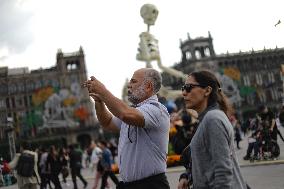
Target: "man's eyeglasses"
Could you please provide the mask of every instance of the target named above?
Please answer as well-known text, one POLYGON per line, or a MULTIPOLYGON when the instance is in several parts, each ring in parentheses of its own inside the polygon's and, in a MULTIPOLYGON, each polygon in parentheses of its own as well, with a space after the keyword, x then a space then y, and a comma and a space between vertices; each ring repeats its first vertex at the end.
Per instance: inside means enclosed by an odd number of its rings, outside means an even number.
POLYGON ((186 84, 182 86, 181 90, 184 91, 184 90, 188 93, 192 92, 190 91, 195 87, 199 87, 204 88, 207 86, 196 84, 186 84))

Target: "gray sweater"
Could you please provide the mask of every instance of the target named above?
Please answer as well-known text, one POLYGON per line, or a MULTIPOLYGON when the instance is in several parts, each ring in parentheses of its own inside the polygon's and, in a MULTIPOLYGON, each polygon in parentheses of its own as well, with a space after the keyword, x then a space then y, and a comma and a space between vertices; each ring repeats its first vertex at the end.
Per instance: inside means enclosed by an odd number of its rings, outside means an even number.
POLYGON ((210 107, 199 116, 200 120, 200 123, 196 132, 190 144, 192 161, 192 166, 193 188, 196 189, 245 189, 246 185, 240 171, 233 145, 234 141, 233 127, 224 112, 220 110, 216 107, 210 107))

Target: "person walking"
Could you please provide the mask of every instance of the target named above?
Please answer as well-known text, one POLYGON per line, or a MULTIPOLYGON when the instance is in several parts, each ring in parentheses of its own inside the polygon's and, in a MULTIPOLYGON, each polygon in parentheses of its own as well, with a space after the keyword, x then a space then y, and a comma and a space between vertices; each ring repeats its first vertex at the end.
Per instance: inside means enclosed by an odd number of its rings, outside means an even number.
POLYGON ((235 138, 237 149, 241 149, 240 145, 240 141, 242 140, 241 134, 242 136, 241 131, 241 125, 239 120, 234 116, 232 116, 231 120, 230 120, 233 127, 234 128, 235 138))
MULTIPOLYGON (((95 173, 95 177, 94 184, 92 189, 97 189, 97 188, 99 184, 100 179, 101 179, 104 172, 103 168, 100 163, 102 158, 102 149, 98 146, 96 142, 93 141, 91 144, 92 148, 92 153, 91 158, 92 168, 95 173)), ((105 188, 109 188, 109 183, 107 180, 105 188)))
POLYGON ((74 187, 74 189, 78 189, 77 182, 77 181, 76 177, 80 177, 79 178, 82 182, 84 184, 84 188, 86 188, 88 184, 86 180, 85 180, 81 174, 82 164, 82 151, 77 148, 75 149, 74 145, 70 145, 69 147, 69 151, 70 165, 72 179, 74 187))
POLYGON ((110 177, 115 184, 117 185, 119 184, 119 180, 118 179, 112 171, 112 170, 111 166, 113 162, 112 155, 110 150, 107 146, 107 142, 105 141, 101 141, 100 140, 99 145, 102 150, 102 155, 100 160, 100 164, 103 170, 102 181, 101 185, 101 189, 105 189, 105 188, 107 184, 107 179, 110 175, 110 177))
POLYGON ((115 132, 119 132, 118 159, 120 176, 123 181, 119 183, 126 189, 143 189, 148 188, 165 189, 169 189, 169 184, 165 173, 168 148, 170 121, 169 115, 165 106, 158 102, 157 94, 161 87, 162 80, 160 74, 157 70, 150 68, 143 68, 135 71, 128 85, 128 99, 133 105, 129 106, 121 100, 114 96, 99 80, 92 76, 90 80, 84 82, 83 86, 88 88, 90 95, 95 101, 96 114, 100 123, 104 129, 115 132))
POLYGON ((42 152, 39 159, 39 166, 41 181, 40 189, 47 189, 47 184, 49 187, 49 189, 52 189, 50 181, 50 174, 47 169, 47 162, 48 152, 46 148, 44 146, 42 149, 42 152))
POLYGON ((62 167, 60 163, 58 154, 56 149, 54 145, 50 146, 49 153, 47 157, 46 164, 47 171, 50 175, 50 179, 54 185, 55 187, 55 189, 62 189, 62 187, 59 178, 59 174, 61 171, 62 167))
POLYGON ((68 166, 69 158, 68 154, 66 150, 66 148, 62 147, 61 149, 60 147, 59 154, 59 162, 61 166, 61 170, 62 178, 63 181, 66 186, 70 186, 69 185, 67 182, 66 178, 67 178, 69 174, 69 170, 68 166))
MULTIPOLYGON (((234 148, 234 130, 228 118, 232 115, 233 110, 229 104, 227 98, 223 92, 220 84, 215 75, 208 71, 201 71, 197 72, 194 72, 188 75, 185 84, 182 88, 182 93, 186 107, 197 111, 199 115, 199 124, 197 129, 187 150, 190 150, 189 154, 191 159, 191 172, 193 187, 195 189, 213 188, 232 189, 243 189, 247 188, 246 184, 242 176, 237 160, 234 148)), ((179 181, 178 189, 185 189, 189 187, 188 184, 189 180, 188 175, 182 174, 179 181)))
POLYGON ((36 152, 32 151, 31 146, 28 142, 24 141, 21 145, 21 153, 17 153, 13 160, 9 163, 9 167, 12 169, 16 169, 17 171, 17 181, 19 189, 37 189, 37 185, 40 184, 40 178, 39 176, 37 163, 38 161, 38 155, 36 152))

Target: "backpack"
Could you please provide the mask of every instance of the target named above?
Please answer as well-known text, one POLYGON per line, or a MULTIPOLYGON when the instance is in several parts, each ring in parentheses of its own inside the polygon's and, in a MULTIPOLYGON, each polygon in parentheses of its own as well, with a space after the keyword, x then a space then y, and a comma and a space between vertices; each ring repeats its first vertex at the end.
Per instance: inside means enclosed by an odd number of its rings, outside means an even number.
POLYGON ((25 177, 30 177, 35 175, 34 170, 34 163, 35 165, 34 155, 26 153, 22 153, 19 158, 16 168, 18 176, 19 175, 25 177))

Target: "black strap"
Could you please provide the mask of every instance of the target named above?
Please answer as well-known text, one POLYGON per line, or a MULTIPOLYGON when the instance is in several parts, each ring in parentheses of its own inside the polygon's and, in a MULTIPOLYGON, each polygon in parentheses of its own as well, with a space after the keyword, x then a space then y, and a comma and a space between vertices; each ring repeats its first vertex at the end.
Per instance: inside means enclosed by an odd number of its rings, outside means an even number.
POLYGON ((145 183, 150 182, 156 180, 165 176, 165 173, 162 173, 155 175, 144 178, 143 179, 130 182, 124 182, 123 185, 126 186, 136 185, 145 183))

